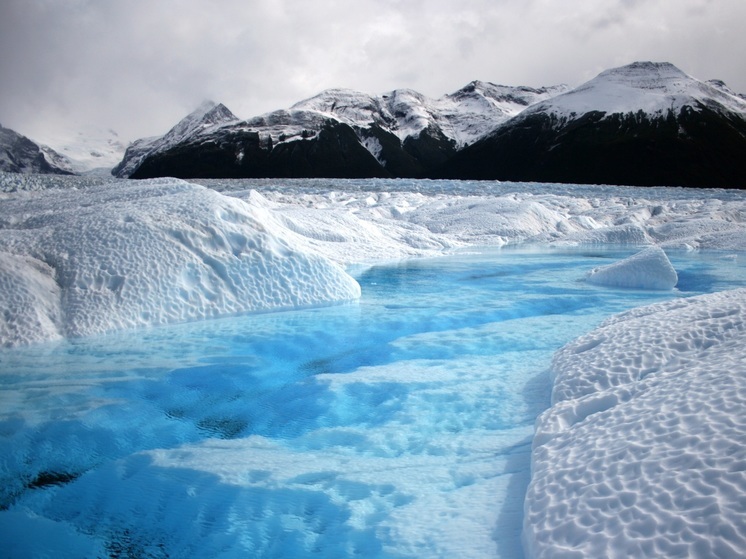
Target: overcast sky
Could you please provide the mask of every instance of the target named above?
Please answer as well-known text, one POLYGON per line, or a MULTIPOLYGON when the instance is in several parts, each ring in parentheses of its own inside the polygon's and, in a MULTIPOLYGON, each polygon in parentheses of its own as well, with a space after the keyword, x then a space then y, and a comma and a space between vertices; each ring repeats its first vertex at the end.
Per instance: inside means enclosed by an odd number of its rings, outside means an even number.
POLYGON ((604 70, 638 60, 669 61, 697 79, 722 78, 732 89, 746 94, 746 0, 138 0, 0 0, 0 124, 41 141, 53 131, 68 130, 72 134, 92 124, 117 130, 125 140, 163 133, 205 99, 222 102, 242 119, 285 107, 330 87, 348 87, 376 95, 397 88, 411 88, 436 98, 477 79, 508 85, 578 85, 604 70))

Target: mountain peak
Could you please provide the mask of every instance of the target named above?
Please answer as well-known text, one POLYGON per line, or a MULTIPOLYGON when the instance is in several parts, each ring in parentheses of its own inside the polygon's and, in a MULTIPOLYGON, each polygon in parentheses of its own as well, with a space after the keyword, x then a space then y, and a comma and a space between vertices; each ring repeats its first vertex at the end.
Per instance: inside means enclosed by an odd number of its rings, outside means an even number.
POLYGON ((216 124, 229 121, 239 120, 226 106, 221 103, 217 103, 211 100, 205 100, 193 111, 179 122, 200 122, 210 124, 216 124))
POLYGON ((291 106, 289 110, 312 110, 332 113, 339 107, 348 107, 352 104, 365 105, 370 105, 373 101, 373 97, 366 93, 352 89, 346 88, 330 88, 324 90, 313 96, 298 102, 291 106))
POLYGON ((202 115, 207 113, 215 107, 217 106, 217 103, 208 99, 204 99, 197 108, 190 113, 195 115, 202 114, 202 115))
POLYGON ((657 185, 743 188, 746 169, 742 155, 746 146, 746 102, 728 91, 722 83, 704 83, 686 74, 670 63, 636 62, 629 65, 604 71, 591 80, 574 89, 531 106, 498 127, 480 141, 462 150, 447 162, 438 177, 597 184, 657 185))
POLYGON ((653 75, 687 77, 689 76, 673 64, 669 62, 636 61, 620 67, 612 68, 601 73, 604 74, 612 74, 641 75, 648 76, 653 75))
POLYGON ((239 120, 225 105, 207 100, 201 103, 197 108, 181 120, 163 136, 138 140, 132 143, 127 149, 121 162, 111 170, 113 175, 120 177, 128 177, 134 172, 150 153, 160 150, 166 150, 189 138, 230 123, 238 122, 239 120))
POLYGON ((628 65, 603 71, 594 78, 574 89, 531 107, 525 112, 526 116, 539 112, 548 112, 565 119, 590 112, 600 112, 608 115, 644 112, 653 115, 661 115, 673 110, 676 114, 685 106, 695 107, 702 105, 715 107, 722 111, 745 112, 746 106, 742 99, 716 86, 702 82, 688 75, 669 62, 634 62, 628 65))
POLYGON ((663 92, 680 89, 682 85, 695 80, 671 63, 665 62, 634 62, 624 66, 607 70, 599 74, 595 79, 599 81, 611 81, 622 84, 626 84, 632 87, 648 90, 659 90, 663 92))
POLYGON ((226 106, 207 100, 201 103, 195 110, 190 113, 175 125, 163 138, 172 141, 178 141, 197 131, 219 125, 239 120, 226 106))

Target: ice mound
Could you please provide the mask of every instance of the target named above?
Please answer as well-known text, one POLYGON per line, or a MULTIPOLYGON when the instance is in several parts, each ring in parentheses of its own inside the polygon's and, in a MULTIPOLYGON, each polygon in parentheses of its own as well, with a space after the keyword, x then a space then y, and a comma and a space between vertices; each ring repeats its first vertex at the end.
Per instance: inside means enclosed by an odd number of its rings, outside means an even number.
POLYGON ((0 318, 0 345, 15 345, 32 341, 93 334, 117 329, 193 320, 241 312, 289 308, 356 299, 360 294, 359 284, 341 268, 320 255, 293 245, 289 231, 260 207, 184 181, 167 179, 141 182, 121 182, 80 190, 52 190, 5 199, 0 217, 0 295, 5 311, 0 318))
POLYGON ((425 227, 430 231, 437 234, 444 234, 473 243, 488 243, 498 246, 527 240, 542 235, 551 235, 570 228, 566 215, 556 209, 529 198, 509 195, 495 198, 477 197, 441 199, 425 205, 411 212, 407 217, 411 222, 425 227))
POLYGON ((637 245, 650 244, 650 239, 643 227, 632 223, 609 226, 599 226, 597 221, 593 220, 590 224, 589 230, 583 230, 566 235, 562 240, 563 243, 571 244, 594 245, 637 245))
MULTIPOLYGON (((275 206, 272 211, 284 226, 297 235, 296 241, 302 246, 306 246, 334 261, 344 264, 357 264, 375 262, 385 259, 395 260, 402 258, 442 254, 443 250, 457 244, 446 238, 440 238, 417 226, 409 226, 403 222, 397 222, 392 227, 391 218, 383 220, 373 211, 365 210, 354 212, 347 208, 327 208, 279 207, 275 206)), ((259 196, 255 192, 251 196, 259 196)))
POLYGON ((659 247, 652 246, 628 258, 610 265, 599 267, 592 270, 585 279, 590 283, 611 287, 663 290, 669 290, 674 288, 678 281, 677 273, 663 250, 659 247))
POLYGON ((59 303, 60 290, 54 279, 54 270, 42 262, 29 257, 19 257, 0 251, 0 306, 3 310, 0 320, 0 345, 23 344, 61 337, 59 333, 61 320, 59 303))
POLYGON ((746 341, 746 290, 742 289, 645 306, 611 318, 594 331, 559 350, 552 364, 555 383, 552 407, 538 418, 532 460, 532 479, 525 501, 524 534, 526 548, 530 557, 746 557, 746 473, 746 357, 742 350, 746 341))

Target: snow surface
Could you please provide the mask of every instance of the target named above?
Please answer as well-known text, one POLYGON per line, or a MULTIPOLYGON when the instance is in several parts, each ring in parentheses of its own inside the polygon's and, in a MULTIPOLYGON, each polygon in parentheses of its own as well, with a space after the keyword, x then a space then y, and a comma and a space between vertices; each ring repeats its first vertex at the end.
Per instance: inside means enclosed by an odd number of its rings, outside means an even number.
POLYGON ((60 190, 25 195, 3 201, 0 243, 0 286, 4 312, 0 322, 0 345, 8 346, 35 341, 94 334, 112 330, 201 319, 242 312, 295 307, 358 299, 360 292, 357 282, 337 265, 320 256, 299 250, 287 241, 284 228, 262 209, 199 186, 173 179, 164 179, 89 188, 84 191, 60 190))
MULTIPOLYGON (((267 181, 202 181, 230 195, 179 180, 91 182, 92 178, 50 178, 50 184, 82 188, 44 190, 34 177, 0 174, 0 190, 6 191, 0 211, 0 251, 4 256, 0 270, 4 300, 18 310, 0 317, 0 344, 7 346, 133 327, 187 321, 233 313, 309 305, 355 299, 360 288, 340 267, 418 256, 434 256, 451 249, 477 245, 546 244, 559 246, 605 244, 683 249, 714 248, 736 251, 746 246, 746 205, 739 192, 668 189, 633 190, 611 189, 608 196, 599 197, 604 189, 493 184, 494 193, 483 183, 424 181, 341 181, 349 190, 330 188, 327 181, 284 181, 290 190, 257 188, 267 181), (445 192, 414 192, 407 186, 416 184, 445 192)), ((625 263, 591 273, 590 282, 657 289, 673 287, 675 275, 661 250, 651 250, 625 263)))
MULTIPOLYGON (((145 325, 198 319, 233 313, 352 300, 360 295, 358 284, 342 268, 401 258, 442 254, 451 249, 483 245, 539 244, 550 247, 620 245, 633 249, 656 247, 593 273, 603 290, 616 289, 621 279, 631 278, 638 289, 670 288, 676 273, 662 249, 718 249, 723 258, 741 259, 746 242, 746 199, 741 192, 425 181, 202 181, 216 190, 177 180, 89 182, 71 178, 54 178, 56 189, 44 191, 35 177, 0 175, 0 340, 6 346, 145 325)), ((642 307, 615 316, 557 352, 552 363, 552 405, 536 422, 532 459, 532 480, 525 500, 524 539, 528 557, 740 557, 746 555, 746 352, 746 290, 740 289, 642 307)), ((220 492, 219 482, 253 484, 252 479, 232 479, 231 463, 199 466, 214 444, 260 473, 263 456, 282 461, 303 507, 327 506, 303 489, 306 483, 324 484, 332 494, 355 503, 358 489, 380 495, 381 507, 399 510, 401 531, 423 520, 399 508, 401 496, 383 482, 386 462, 371 456, 362 487, 332 473, 344 467, 344 457, 329 458, 328 478, 305 479, 295 467, 308 457, 259 438, 208 442, 186 450, 167 450, 132 456, 86 476, 92 502, 80 503, 71 491, 69 509, 99 510, 95 495, 114 478, 123 501, 128 490, 179 493, 187 507, 193 492, 220 492), (181 493, 139 473, 150 463, 163 466, 191 465, 206 472, 181 493)), ((97 543, 23 511, 4 512, 3 534, 37 529, 51 533, 75 552, 97 554, 97 543)), ((387 385, 395 372, 384 367, 358 373, 387 385)), ((453 472, 434 455, 432 484, 453 472)), ((332 385, 355 386, 356 375, 324 378, 332 385)), ((372 512, 353 509, 353 524, 372 512)), ((179 514, 167 517, 177 535, 179 514)), ((434 374, 425 366, 416 375, 434 374)))
POLYGON ((742 557, 746 555, 746 445, 746 290, 741 289, 656 304, 619 314, 557 352, 551 369, 554 376, 553 406, 537 419, 532 466, 532 479, 525 502, 524 536, 529 557, 742 557))
POLYGON ((677 274, 666 254, 660 247, 655 246, 644 250, 619 262, 593 269, 585 278, 589 282, 598 285, 644 289, 655 289, 666 290, 674 288, 678 280, 677 274))

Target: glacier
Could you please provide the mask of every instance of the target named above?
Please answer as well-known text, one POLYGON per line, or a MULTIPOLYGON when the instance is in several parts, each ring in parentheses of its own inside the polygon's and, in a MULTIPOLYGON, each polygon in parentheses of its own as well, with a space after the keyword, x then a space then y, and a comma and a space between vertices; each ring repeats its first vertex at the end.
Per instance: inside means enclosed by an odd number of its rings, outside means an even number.
MULTIPOLYGON (((659 247, 655 256, 637 266, 638 287, 671 288, 672 268, 660 272, 663 249, 718 248, 736 250, 745 245, 740 196, 735 192, 701 199, 676 189, 645 190, 644 195, 664 194, 673 198, 660 200, 632 197, 632 191, 602 199, 577 194, 603 192, 582 187, 554 194, 549 187, 497 185, 491 195, 483 184, 457 181, 342 181, 340 191, 323 181, 284 181, 292 190, 260 188, 273 181, 201 181, 212 188, 176 179, 140 181, 70 178, 67 183, 81 188, 38 189, 37 179, 3 174, 3 205, 0 215, 0 253, 5 254, 0 270, 6 312, 0 322, 0 344, 5 346, 239 313, 356 300, 360 287, 341 267, 416 256, 433 256, 449 250, 476 245, 506 246, 516 244, 581 245, 599 243, 659 247), (432 193, 406 191, 407 184, 433 185, 432 193)), ((589 281, 633 281, 628 263, 622 272, 599 271, 590 273, 589 281)))
MULTIPOLYGON (((664 301, 612 315, 557 351, 550 364, 551 400, 533 428, 531 477, 524 503, 523 534, 526 557, 701 556, 728 557, 746 554, 744 456, 746 373, 744 348, 746 289, 699 288, 718 292, 688 298, 685 285, 709 280, 678 268, 671 254, 711 252, 718 261, 740 263, 746 246, 746 198, 738 191, 445 181, 212 180, 189 182, 172 179, 144 180, 0 175, 0 287, 2 344, 42 358, 55 350, 55 341, 107 332, 110 337, 167 324, 209 324, 202 319, 272 310, 304 309, 357 301, 361 295, 359 278, 388 262, 414 262, 493 247, 584 252, 616 247, 623 256, 608 266, 596 266, 597 284, 580 275, 566 279, 611 298, 669 297, 664 301)), ((507 483, 511 459, 491 454, 499 436, 483 424, 460 440, 458 464, 443 450, 456 443, 444 437, 407 440, 402 426, 439 421, 445 396, 457 394, 462 415, 447 417, 455 431, 480 420, 474 414, 503 393, 494 380, 509 368, 477 353, 478 340, 499 338, 521 358, 541 361, 523 346, 533 340, 490 324, 393 337, 392 352, 413 356, 423 348, 465 352, 469 358, 456 369, 436 358, 376 363, 341 374, 313 362, 320 397, 344 401, 346 414, 366 416, 362 426, 320 424, 312 431, 292 434, 306 451, 291 448, 288 439, 211 437, 197 442, 180 416, 196 409, 190 401, 170 401, 177 394, 196 394, 205 373, 229 387, 238 380, 205 364, 157 379, 133 376, 140 393, 130 402, 116 388, 123 379, 110 379, 92 416, 108 422, 107 408, 132 429, 117 438, 102 436, 90 417, 80 433, 71 427, 85 413, 77 392, 101 382, 86 376, 84 357, 73 352, 67 368, 83 371, 79 387, 31 387, 30 398, 52 398, 56 406, 37 413, 64 413, 50 432, 96 454, 121 456, 67 484, 44 470, 63 458, 36 439, 8 436, 3 472, 10 472, 24 460, 41 461, 33 483, 55 490, 31 492, 21 506, 0 511, 0 533, 20 553, 49 552, 38 532, 72 556, 106 556, 118 551, 91 534, 95 523, 113 524, 120 515, 137 513, 168 535, 173 556, 224 549, 223 557, 241 555, 243 535, 260 538, 248 524, 233 532, 242 514, 262 515, 278 504, 271 526, 296 538, 312 529, 339 557, 363 552, 376 557, 516 556, 521 551, 499 547, 499 527, 481 527, 478 512, 498 483, 507 483), (168 420, 180 426, 174 446, 138 447, 140 440, 158 436, 168 420), (190 511, 218 530, 194 539, 180 511, 190 511), (410 502, 423 478, 433 486, 457 487, 459 491, 410 502), (380 521, 387 541, 409 542, 394 550, 380 547, 369 526, 380 521), (380 452, 352 462, 354 451, 366 439, 375 439, 380 452), (141 413, 152 400, 169 405, 169 418, 141 413), (397 422, 381 428, 373 421, 392 406, 391 393, 397 422), (393 471, 387 458, 414 447, 418 450, 393 471), (341 522, 331 523, 341 501, 350 505, 341 522), (148 494, 153 499, 127 507, 132 494, 148 494), (67 513, 79 517, 79 530, 64 520, 67 513), (405 386, 420 387, 398 400, 405 386), (100 500, 103 491, 114 491, 112 500, 100 500), (305 466, 313 454, 313 474, 305 466)), ((29 415, 28 402, 8 390, 3 396, 3 432, 14 433, 43 419, 29 415)), ((173 344, 186 363, 200 343, 176 333, 157 342, 173 344)), ((206 416, 197 418, 201 429, 224 434, 241 427, 206 416)), ((291 386, 281 388, 283 410, 304 417, 291 386)), ((533 335, 547 338, 568 327, 564 314, 533 335)), ((302 537, 274 544, 287 553, 301 553, 302 537)), ((91 358, 107 371, 114 356, 104 350, 91 358)), ((8 348, 0 356, 3 371, 21 377, 24 369, 10 371, 8 348)), ((269 390, 273 379, 256 377, 257 390, 269 390)), ((164 549, 139 549, 146 556, 163 557, 164 549)), ((216 411, 235 405, 226 400, 209 404, 216 411)), ((271 313, 256 315, 258 324, 270 325, 271 313)), ((500 275, 473 279, 499 285, 500 275)), ((267 399, 265 414, 279 413, 267 399)), ((458 321, 459 311, 453 308, 447 319, 458 321)), ((428 307, 426 298, 411 305, 428 307)), ((122 353, 136 360, 136 350, 122 353)))
POLYGON ((359 284, 340 267, 319 255, 295 249, 285 238, 285 229, 261 208, 184 181, 167 179, 89 188, 84 191, 61 190, 3 200, 3 234, 0 243, 0 283, 5 312, 0 323, 0 345, 11 346, 20 343, 89 335, 120 329, 194 320, 243 312, 298 307, 357 299, 360 293, 359 284))

